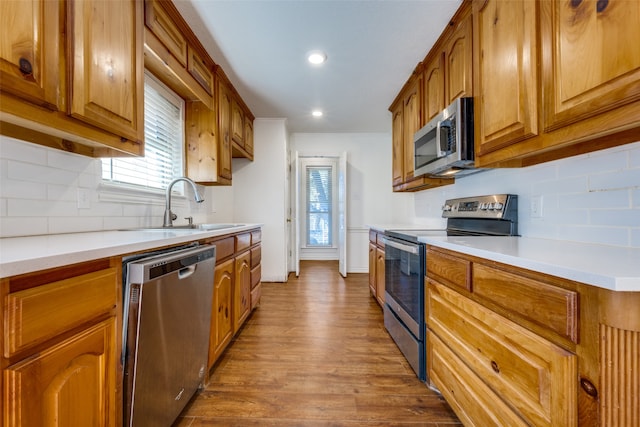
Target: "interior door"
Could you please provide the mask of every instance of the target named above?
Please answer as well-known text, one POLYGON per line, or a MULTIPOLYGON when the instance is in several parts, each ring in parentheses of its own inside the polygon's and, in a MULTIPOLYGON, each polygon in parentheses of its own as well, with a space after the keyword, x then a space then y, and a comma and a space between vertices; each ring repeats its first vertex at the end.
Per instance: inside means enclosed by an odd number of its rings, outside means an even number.
POLYGON ((343 152, 339 158, 338 177, 338 239, 339 245, 338 249, 339 253, 339 272, 343 277, 347 277, 347 203, 346 196, 347 174, 347 153, 343 152))
POLYGON ((300 215, 299 211, 300 197, 300 174, 299 155, 298 151, 295 151, 293 161, 294 190, 294 197, 295 199, 292 207, 293 209, 293 215, 294 244, 292 249, 295 274, 297 278, 300 273, 300 215))

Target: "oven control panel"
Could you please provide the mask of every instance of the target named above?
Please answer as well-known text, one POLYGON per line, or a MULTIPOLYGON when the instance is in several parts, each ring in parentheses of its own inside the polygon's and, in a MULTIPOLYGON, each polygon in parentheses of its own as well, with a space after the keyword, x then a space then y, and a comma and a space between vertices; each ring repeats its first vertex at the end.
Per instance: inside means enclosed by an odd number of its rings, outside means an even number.
POLYGON ((447 200, 442 208, 442 217, 447 218, 477 218, 502 219, 511 220, 515 217, 517 220, 517 196, 510 194, 500 194, 496 195, 490 195, 453 199, 447 200))

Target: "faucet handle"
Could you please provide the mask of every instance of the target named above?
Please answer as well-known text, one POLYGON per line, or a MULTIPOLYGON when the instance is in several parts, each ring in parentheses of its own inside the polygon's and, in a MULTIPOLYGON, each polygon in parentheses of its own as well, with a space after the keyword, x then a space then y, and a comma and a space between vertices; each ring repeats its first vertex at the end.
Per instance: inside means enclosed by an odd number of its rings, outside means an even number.
POLYGON ((191 216, 183 218, 186 219, 188 221, 188 225, 193 225, 193 217, 191 216))

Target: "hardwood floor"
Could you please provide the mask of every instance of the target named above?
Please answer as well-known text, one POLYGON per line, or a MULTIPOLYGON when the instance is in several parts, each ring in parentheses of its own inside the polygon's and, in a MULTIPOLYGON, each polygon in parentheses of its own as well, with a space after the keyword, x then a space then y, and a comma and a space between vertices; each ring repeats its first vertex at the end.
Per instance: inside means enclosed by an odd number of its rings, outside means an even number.
POLYGON ((345 280, 338 274, 337 262, 306 261, 302 263, 300 278, 292 276, 287 283, 263 283, 261 304, 247 321, 243 329, 215 367, 208 387, 193 399, 176 423, 179 427, 216 426, 426 426, 435 427, 461 425, 445 401, 419 381, 384 328, 381 309, 369 294, 367 274, 352 274, 345 280))

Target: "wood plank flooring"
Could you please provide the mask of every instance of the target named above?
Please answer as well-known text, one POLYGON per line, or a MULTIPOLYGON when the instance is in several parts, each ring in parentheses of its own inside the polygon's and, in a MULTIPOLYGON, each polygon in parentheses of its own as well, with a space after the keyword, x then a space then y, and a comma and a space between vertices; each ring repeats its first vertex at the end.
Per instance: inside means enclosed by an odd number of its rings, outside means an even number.
POLYGON ((351 274, 346 280, 339 276, 336 262, 307 261, 302 263, 300 278, 292 276, 287 283, 263 283, 261 304, 247 321, 240 333, 214 368, 209 385, 191 401, 175 425, 181 427, 214 426, 413 426, 448 427, 461 425, 445 401, 419 381, 384 328, 381 309, 369 294, 367 274, 351 274))

